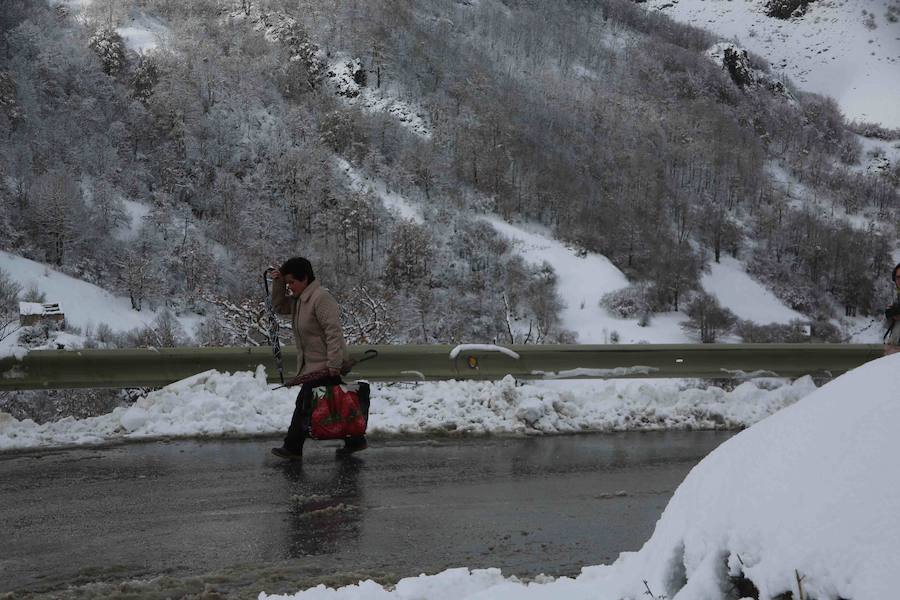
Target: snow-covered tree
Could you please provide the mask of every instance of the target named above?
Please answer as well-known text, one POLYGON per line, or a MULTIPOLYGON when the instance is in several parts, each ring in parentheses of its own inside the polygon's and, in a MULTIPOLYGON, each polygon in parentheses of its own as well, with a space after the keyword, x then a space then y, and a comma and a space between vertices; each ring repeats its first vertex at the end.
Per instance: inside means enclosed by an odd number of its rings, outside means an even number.
POLYGON ((28 197, 28 210, 26 214, 32 238, 44 252, 45 260, 61 267, 70 258, 69 253, 73 248, 85 235, 85 222, 78 217, 88 212, 74 174, 61 168, 57 168, 37 178, 32 185, 28 197))
POLYGON ((138 62, 131 75, 129 82, 132 88, 133 96, 139 101, 146 105, 148 103, 160 76, 159 70, 156 61, 152 55, 141 55, 138 62))
POLYGON ((343 330, 349 344, 380 344, 391 343, 396 337, 397 320, 395 316, 396 307, 391 305, 388 301, 367 285, 355 287, 341 298, 343 330))
POLYGON ((16 282, 12 280, 8 273, 0 268, 0 341, 11 335, 17 329, 18 321, 18 299, 21 288, 16 282))
POLYGON ((0 71, 0 115, 8 119, 9 123, 14 124, 24 116, 18 103, 15 82, 11 75, 7 72, 0 71))
POLYGON ((737 320, 735 316, 729 309, 721 307, 715 297, 701 291, 688 303, 685 311, 689 317, 687 321, 680 323, 683 329, 697 334, 702 343, 714 343, 720 335, 727 333, 733 327, 737 320))
POLYGON ((394 230, 391 243, 388 249, 385 273, 385 280, 387 285, 395 289, 408 289, 427 284, 430 273, 430 260, 433 254, 432 237, 425 228, 411 220, 403 220, 394 230))
POLYGON ((123 252, 116 262, 118 269, 118 281, 121 291, 128 295, 133 309, 139 311, 143 308, 146 300, 155 298, 163 288, 164 274, 154 247, 148 240, 144 239, 138 241, 123 252))
POLYGON ((105 73, 112 76, 115 76, 122 72, 126 64, 126 54, 124 41, 119 33, 115 29, 110 26, 104 26, 97 29, 89 39, 88 44, 98 57, 105 73))
POLYGON ((180 323, 170 310, 164 308, 150 325, 130 332, 130 344, 135 347, 171 348, 186 345, 190 340, 180 323))
POLYGON ((113 187, 106 181, 101 180, 94 182, 92 192, 91 213, 93 217, 92 222, 95 234, 101 237, 109 236, 118 226, 126 223, 128 218, 124 202, 113 187))

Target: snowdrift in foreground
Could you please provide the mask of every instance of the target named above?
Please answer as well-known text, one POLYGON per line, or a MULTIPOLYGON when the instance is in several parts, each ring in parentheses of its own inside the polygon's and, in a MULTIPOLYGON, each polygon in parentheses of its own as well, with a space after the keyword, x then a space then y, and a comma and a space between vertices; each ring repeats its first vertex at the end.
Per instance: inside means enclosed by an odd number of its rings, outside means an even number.
MULTIPOLYGON (((376 434, 402 434, 565 433, 581 431, 735 428, 747 426, 816 390, 809 377, 790 383, 773 379, 748 381, 729 392, 715 387, 700 389, 684 381, 558 381, 519 385, 510 377, 498 382, 434 382, 397 386, 374 385, 369 431, 376 434)), ((118 408, 108 415, 80 420, 69 418, 41 425, 0 413, 0 450, 80 444, 94 444, 125 439, 262 434, 284 432, 290 420, 296 392, 288 389, 272 390, 265 382, 263 371, 223 374, 210 370, 153 392, 127 408, 118 408)))
POLYGON ((869 363, 829 383, 800 401, 731 438, 698 464, 674 493, 651 538, 638 552, 624 553, 613 565, 584 568, 579 578, 542 579, 528 583, 505 577, 497 570, 452 569, 433 576, 408 577, 389 590, 369 581, 335 590, 320 586, 292 596, 271 596, 261 592, 260 599, 432 599, 550 600, 555 598, 609 600, 645 598, 649 587, 653 596, 679 600, 735 597, 729 577, 743 576, 753 582, 763 600, 791 591, 794 598, 881 600, 900 596, 894 567, 900 563, 900 477, 895 465, 900 443, 896 430, 900 415, 900 354, 869 363), (804 596, 798 589, 799 574, 804 596))

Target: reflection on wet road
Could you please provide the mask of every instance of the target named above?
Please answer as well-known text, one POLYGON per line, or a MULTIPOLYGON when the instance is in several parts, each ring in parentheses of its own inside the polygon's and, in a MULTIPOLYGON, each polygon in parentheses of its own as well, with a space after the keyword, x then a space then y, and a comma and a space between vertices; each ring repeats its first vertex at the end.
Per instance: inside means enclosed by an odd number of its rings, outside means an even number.
POLYGON ((303 464, 280 461, 267 452, 274 442, 255 440, 162 442, 101 448, 0 456, 0 592, 16 591, 14 597, 108 597, 125 586, 138 597, 161 598, 216 590, 223 597, 255 598, 259 591, 290 592, 319 583, 343 584, 366 578, 387 581, 457 566, 502 568, 507 575, 577 574, 581 566, 611 562, 624 550, 636 550, 648 538, 669 497, 693 465, 732 434, 724 431, 602 434, 545 437, 375 441, 368 450, 349 459, 335 459, 333 444, 310 442, 303 464))

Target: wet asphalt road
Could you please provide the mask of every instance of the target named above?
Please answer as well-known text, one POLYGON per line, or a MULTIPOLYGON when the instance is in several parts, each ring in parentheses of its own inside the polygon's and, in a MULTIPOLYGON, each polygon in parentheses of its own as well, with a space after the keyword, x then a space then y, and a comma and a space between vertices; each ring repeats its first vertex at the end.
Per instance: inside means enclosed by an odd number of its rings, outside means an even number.
POLYGON ((350 459, 335 460, 333 443, 309 442, 303 464, 283 462, 268 453, 274 441, 256 440, 158 442, 101 448, 0 456, 0 597, 27 598, 118 598, 215 597, 255 598, 259 591, 287 593, 322 582, 332 586, 369 578, 384 582, 458 566, 503 568, 504 573, 523 576, 577 574, 582 566, 612 562, 622 551, 638 549, 650 534, 671 494, 695 463, 732 434, 727 432, 663 432, 542 437, 374 441, 368 450, 350 459))

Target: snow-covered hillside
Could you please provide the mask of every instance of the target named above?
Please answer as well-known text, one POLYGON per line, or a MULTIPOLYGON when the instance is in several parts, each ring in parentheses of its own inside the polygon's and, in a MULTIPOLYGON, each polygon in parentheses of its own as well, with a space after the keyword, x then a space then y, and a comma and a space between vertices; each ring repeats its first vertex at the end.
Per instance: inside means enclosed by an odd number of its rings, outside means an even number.
MULTIPOLYGON (((578 344, 608 344, 617 336, 620 343, 689 343, 693 341, 679 325, 688 317, 681 311, 654 315, 648 326, 639 326, 638 320, 617 318, 598 303, 603 295, 627 287, 629 282, 625 275, 602 254, 581 252, 555 239, 550 231, 536 225, 511 224, 495 216, 485 216, 485 220, 499 233, 513 242, 515 248, 526 262, 537 265, 547 262, 552 265, 557 276, 557 287, 564 305, 560 315, 562 328, 575 332, 578 344)), ((739 317, 761 323, 785 323, 804 317, 787 307, 769 291, 750 277, 741 262, 725 256, 720 264, 712 264, 710 272, 702 278, 702 287, 739 317)), ((396 192, 390 192, 383 182, 369 178, 344 160, 338 160, 338 168, 346 173, 352 184, 360 189, 370 190, 397 216, 423 223, 423 216, 415 204, 396 192)))
MULTIPOLYGON (((45 295, 47 302, 59 303, 66 317, 67 324, 85 330, 89 328, 94 329, 101 324, 106 324, 114 331, 126 331, 151 324, 158 315, 158 311, 148 310, 137 311, 133 310, 127 297, 115 295, 97 286, 61 273, 46 265, 0 250, 0 266, 25 292, 33 288, 45 295)), ((178 318, 187 333, 191 334, 200 318, 195 315, 187 315, 178 318)), ((3 342, 11 342, 13 338, 9 338, 3 342)))
POLYGON ((826 221, 844 222, 858 230, 864 231, 871 227, 879 225, 877 219, 860 213, 848 214, 838 203, 838 199, 818 194, 808 186, 799 181, 782 167, 774 162, 770 162, 765 166, 771 182, 785 194, 792 208, 809 210, 826 221))
POLYGON ((328 69, 330 81, 335 91, 348 105, 360 107, 364 111, 372 113, 385 113, 396 119, 399 124, 420 136, 427 139, 431 137, 431 127, 425 110, 401 99, 401 92, 395 89, 390 89, 386 86, 381 88, 373 87, 369 81, 366 85, 357 84, 353 74, 366 73, 359 60, 345 55, 330 63, 328 69))
POLYGON ((749 276, 741 262, 724 254, 719 263, 711 262, 710 271, 701 277, 701 284, 705 291, 715 296, 721 305, 727 308, 740 318, 763 324, 774 323, 787 323, 796 319, 804 319, 803 315, 787 307, 768 290, 749 276))
POLYGON ((848 119, 875 122, 891 128, 900 127, 900 22, 887 19, 889 7, 896 0, 819 0, 809 3, 805 14, 786 20, 765 16, 765 0, 648 0, 645 5, 651 10, 659 10, 676 20, 710 30, 729 40, 736 38, 741 45, 766 59, 776 74, 784 73, 802 89, 834 97, 848 119))
MULTIPOLYGON (((171 31, 160 19, 142 12, 135 12, 128 17, 126 25, 119 26, 116 30, 129 50, 140 53, 144 53, 166 44, 167 38, 171 35, 171 31)), ((95 5, 94 0, 50 0, 50 5, 60 7, 76 18, 81 20, 87 8, 95 5)))
POLYGON ((167 38, 171 33, 168 27, 158 19, 141 13, 131 17, 130 22, 128 26, 118 28, 117 32, 121 35, 127 47, 136 52, 147 52, 165 44, 167 38))
POLYGON ((582 254, 553 238, 552 234, 538 227, 507 223, 498 217, 485 217, 487 221, 502 235, 513 241, 515 247, 526 262, 539 265, 545 261, 552 265, 557 275, 557 285, 564 307, 559 315, 562 327, 576 333, 578 343, 589 344, 611 343, 616 333, 620 343, 687 343, 691 341, 678 324, 687 318, 682 312, 675 312, 655 315, 648 326, 642 328, 636 319, 621 319, 610 314, 599 302, 603 295, 627 287, 629 282, 623 273, 603 255, 590 252, 582 254))

